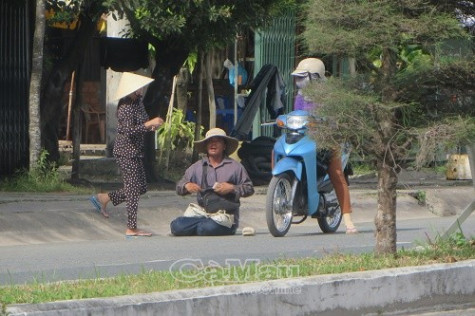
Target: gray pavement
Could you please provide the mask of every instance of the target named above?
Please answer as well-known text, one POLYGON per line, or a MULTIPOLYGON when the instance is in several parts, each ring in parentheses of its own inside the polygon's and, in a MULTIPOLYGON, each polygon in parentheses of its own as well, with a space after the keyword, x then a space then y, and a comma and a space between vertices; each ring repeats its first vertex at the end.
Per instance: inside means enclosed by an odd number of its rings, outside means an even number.
MULTIPOLYGON (((0 192, 0 231, 2 235, 0 246, 8 246, 37 244, 66 241, 110 240, 124 239, 126 211, 124 204, 117 207, 109 206, 110 219, 105 219, 94 212, 87 195, 56 194, 52 193, 42 194, 0 192)), ((474 191, 470 186, 406 187, 398 190, 397 211, 397 219, 421 218, 428 217, 432 218, 454 216, 470 202, 474 191), (427 205, 421 206, 413 196, 420 190, 426 192, 427 205)), ((170 191, 151 191, 141 197, 138 219, 139 226, 150 231, 159 236, 166 236, 170 233, 169 224, 174 218, 182 214, 188 203, 195 201, 193 196, 181 197, 170 191)), ((255 195, 242 200, 240 227, 253 226, 257 231, 266 232, 267 228, 264 211, 266 187, 258 187, 255 195)), ((371 188, 362 188, 358 186, 350 186, 354 222, 372 222, 376 213, 377 191, 371 188)), ((308 220, 298 226, 315 225, 314 221, 308 220)))
MULTIPOLYGON (((356 274, 349 274, 311 278, 274 281, 255 284, 162 293, 129 297, 61 302, 48 304, 12 306, 6 310, 13 315, 151 315, 159 312, 164 315, 185 314, 191 315, 212 314, 221 315, 230 310, 239 310, 242 315, 273 315, 282 311, 294 315, 302 314, 337 315, 344 312, 350 315, 374 314, 383 315, 410 315, 439 312, 448 313, 458 309, 466 315, 472 315, 475 307, 471 303, 475 302, 475 261, 468 261, 450 265, 436 265, 423 268, 382 270, 378 272, 369 272, 363 276, 356 274), (392 293, 386 300, 378 301, 372 298, 374 291, 381 293, 392 293), (297 295, 283 295, 279 291, 289 294, 292 289, 300 291, 297 295), (354 298, 357 292, 362 296, 361 300, 354 298), (359 305, 352 305, 348 301, 355 302, 360 301, 359 305), (354 280, 365 279, 361 285, 354 280), (435 299, 434 303, 428 303, 431 297, 435 299), (334 294, 329 289, 338 289, 334 294), (362 297, 370 298, 367 303, 362 297)), ((24 247, 30 251, 41 251, 42 247, 53 244, 83 247, 87 253, 87 242, 106 243, 124 240, 126 211, 124 207, 110 208, 111 218, 106 220, 93 211, 85 195, 12 193, 0 192, 0 256, 0 275, 7 265, 7 256, 15 253, 14 248, 24 247)), ((398 191, 397 210, 398 221, 422 220, 428 223, 436 223, 443 219, 439 228, 456 219, 458 214, 475 196, 471 182, 447 182, 439 177, 415 174, 408 178, 403 177, 398 191), (420 190, 426 191, 427 205, 420 205, 413 196, 420 190)), ((139 226, 153 232, 157 241, 168 239, 170 221, 181 214, 193 197, 180 197, 171 191, 149 191, 140 201, 139 226)), ((353 209, 353 219, 358 227, 371 227, 377 207, 374 178, 355 179, 350 187, 353 209)), ((258 187, 256 195, 242 200, 241 227, 254 226, 258 234, 249 241, 274 240, 267 231, 264 211, 266 187, 258 187)), ((287 242, 316 228, 315 223, 307 220, 291 230, 283 240, 287 242)), ((462 228, 467 235, 475 235, 474 213, 462 228)), ((225 243, 241 243, 242 235, 220 239, 225 243)), ((338 238, 352 238, 343 234, 338 238)))

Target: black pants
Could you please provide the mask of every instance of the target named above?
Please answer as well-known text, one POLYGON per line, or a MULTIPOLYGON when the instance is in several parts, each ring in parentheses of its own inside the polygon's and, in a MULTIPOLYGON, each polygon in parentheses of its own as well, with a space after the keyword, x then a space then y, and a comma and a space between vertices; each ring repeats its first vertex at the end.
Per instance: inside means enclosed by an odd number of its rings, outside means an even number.
POLYGON ((126 202, 128 216, 127 227, 130 229, 137 229, 137 215, 139 196, 147 192, 147 184, 143 162, 143 158, 136 157, 134 158, 127 158, 117 157, 116 160, 123 177, 123 188, 110 192, 109 196, 114 206, 126 202))

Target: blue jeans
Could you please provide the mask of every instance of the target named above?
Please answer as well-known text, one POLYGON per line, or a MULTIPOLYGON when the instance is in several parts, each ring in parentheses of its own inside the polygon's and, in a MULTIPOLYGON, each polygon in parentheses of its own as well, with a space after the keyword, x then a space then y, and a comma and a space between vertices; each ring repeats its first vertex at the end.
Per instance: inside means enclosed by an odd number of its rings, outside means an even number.
POLYGON ((230 228, 218 224, 210 218, 202 217, 183 217, 183 216, 175 219, 171 222, 170 226, 172 234, 176 236, 213 236, 230 235, 234 235, 238 226, 235 224, 230 228))

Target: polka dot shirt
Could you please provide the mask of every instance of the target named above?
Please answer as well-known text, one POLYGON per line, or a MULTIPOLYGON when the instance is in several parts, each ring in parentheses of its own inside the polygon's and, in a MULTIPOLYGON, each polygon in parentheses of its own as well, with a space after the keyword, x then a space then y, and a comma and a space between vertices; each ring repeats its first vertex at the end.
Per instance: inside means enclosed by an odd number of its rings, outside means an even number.
POLYGON ((138 101, 131 104, 124 104, 118 107, 117 113, 118 121, 117 134, 113 151, 114 157, 144 157, 144 134, 148 131, 144 125, 144 124, 149 118, 145 110, 145 108, 141 100, 136 100, 138 101))

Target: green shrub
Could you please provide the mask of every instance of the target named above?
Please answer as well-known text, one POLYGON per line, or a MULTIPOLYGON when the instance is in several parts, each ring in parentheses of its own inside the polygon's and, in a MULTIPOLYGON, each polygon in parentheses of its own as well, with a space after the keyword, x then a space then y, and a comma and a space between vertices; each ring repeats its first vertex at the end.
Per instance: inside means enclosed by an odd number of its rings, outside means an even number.
POLYGON ((47 158, 49 154, 46 150, 42 150, 36 165, 32 170, 19 170, 11 177, 0 182, 0 190, 5 191, 36 192, 74 191, 76 191, 74 187, 62 179, 54 162, 49 162, 47 158))
MULTIPOLYGON (((192 148, 195 137, 195 122, 186 121, 184 120, 185 116, 182 110, 177 109, 173 107, 173 110, 170 123, 165 123, 158 129, 157 138, 157 143, 160 151, 183 149, 192 148)), ((204 127, 200 126, 200 135, 202 132, 204 127)))

